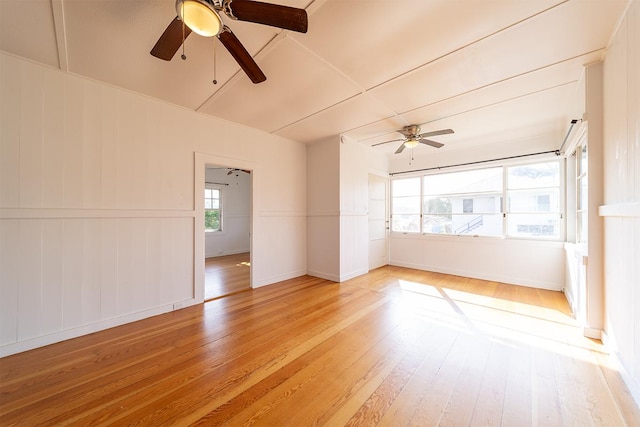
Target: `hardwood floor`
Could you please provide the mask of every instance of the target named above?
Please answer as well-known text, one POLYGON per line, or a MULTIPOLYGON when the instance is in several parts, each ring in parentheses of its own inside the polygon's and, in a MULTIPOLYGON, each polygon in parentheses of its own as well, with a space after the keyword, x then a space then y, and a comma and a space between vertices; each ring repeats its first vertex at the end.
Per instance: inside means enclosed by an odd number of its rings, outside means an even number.
POLYGON ((208 300, 250 289, 250 253, 237 254, 210 258, 205 258, 205 300, 208 300))
POLYGON ((600 343, 583 337, 570 316, 564 296, 560 293, 394 267, 385 267, 341 284, 307 276, 264 287, 32 351, 0 359, 0 425, 189 425, 334 426, 467 425, 508 426, 631 426, 640 424, 640 413, 600 343))

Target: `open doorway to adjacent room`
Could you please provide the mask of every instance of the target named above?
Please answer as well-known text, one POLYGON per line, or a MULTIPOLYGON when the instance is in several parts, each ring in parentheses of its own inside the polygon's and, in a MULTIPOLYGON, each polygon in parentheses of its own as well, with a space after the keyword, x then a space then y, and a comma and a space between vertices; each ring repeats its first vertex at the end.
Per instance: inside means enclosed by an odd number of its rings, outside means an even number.
POLYGON ((250 253, 251 203, 252 179, 251 170, 207 164, 205 169, 204 200, 204 221, 205 225, 204 248, 204 301, 209 300, 250 289, 250 268, 251 258, 250 253))

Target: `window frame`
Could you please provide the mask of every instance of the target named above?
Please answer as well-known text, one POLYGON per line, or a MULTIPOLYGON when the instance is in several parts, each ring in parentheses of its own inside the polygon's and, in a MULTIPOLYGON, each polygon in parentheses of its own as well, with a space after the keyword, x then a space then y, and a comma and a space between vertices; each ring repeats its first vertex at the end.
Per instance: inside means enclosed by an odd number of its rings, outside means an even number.
MULTIPOLYGON (((224 186, 212 184, 205 184, 204 207, 205 233, 221 233, 224 231, 223 210, 224 190, 224 186), (206 224, 206 213, 209 211, 219 211, 219 229, 207 229, 206 224), (218 190, 218 208, 206 208, 206 202, 208 198, 206 196, 206 190, 218 190)), ((216 198, 210 198, 213 200, 216 198)))
POLYGON ((565 166, 566 158, 547 158, 533 161, 517 161, 495 164, 490 166, 480 167, 455 168, 454 170, 445 172, 439 171, 428 173, 415 173, 391 178, 390 187, 390 235, 414 235, 447 237, 474 237, 519 240, 548 241, 556 241, 561 242, 566 240, 566 202, 565 197, 566 187, 565 166), (502 217, 502 235, 483 235, 443 233, 432 233, 424 230, 424 202, 420 203, 420 212, 419 231, 414 232, 393 230, 393 205, 394 201, 393 186, 393 181, 405 179, 420 178, 420 200, 425 201, 424 176, 441 175, 448 173, 469 171, 494 168, 502 168, 501 211, 497 213, 502 217), (558 187, 558 208, 559 220, 557 236, 524 236, 508 235, 508 217, 509 213, 508 200, 508 168, 512 167, 541 164, 551 162, 557 162, 559 179, 558 187))

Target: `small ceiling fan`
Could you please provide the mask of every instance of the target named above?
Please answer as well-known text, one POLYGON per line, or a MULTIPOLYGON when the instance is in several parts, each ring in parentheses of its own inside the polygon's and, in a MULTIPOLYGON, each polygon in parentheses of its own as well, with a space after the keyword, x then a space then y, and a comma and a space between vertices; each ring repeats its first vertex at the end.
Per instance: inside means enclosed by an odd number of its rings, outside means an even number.
POLYGON ((252 57, 239 40, 223 22, 221 16, 222 11, 229 19, 256 23, 299 32, 306 33, 308 26, 308 19, 306 11, 302 9, 250 0, 176 0, 176 7, 177 17, 170 23, 149 53, 160 59, 170 61, 188 36, 192 31, 206 37, 217 37, 251 80, 255 84, 265 81, 266 77, 252 57))
POLYGON ((227 175, 230 175, 234 173, 243 172, 249 174, 252 172, 250 170, 240 169, 235 168, 233 169, 229 169, 229 172, 228 170, 227 175))
POLYGON ((396 131, 405 136, 401 139, 391 140, 371 145, 376 146, 392 142, 402 141, 402 143, 395 152, 395 154, 399 154, 406 148, 414 148, 419 144, 423 144, 438 148, 442 147, 444 144, 427 139, 425 138, 429 137, 454 133, 453 129, 445 129, 423 133, 420 133, 421 129, 418 125, 410 125, 396 131))

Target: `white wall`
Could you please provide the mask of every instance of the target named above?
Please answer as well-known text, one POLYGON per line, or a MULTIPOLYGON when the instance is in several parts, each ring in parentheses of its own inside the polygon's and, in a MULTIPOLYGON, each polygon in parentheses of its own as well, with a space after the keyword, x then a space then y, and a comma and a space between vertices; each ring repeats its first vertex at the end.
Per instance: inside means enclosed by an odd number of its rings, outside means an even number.
POLYGON ((636 400, 640 405, 640 1, 634 0, 630 5, 625 17, 615 35, 604 62, 604 204, 599 210, 604 219, 604 244, 605 342, 621 362, 625 379, 636 400))
POLYGON ((196 212, 194 205, 194 164, 198 153, 249 166, 254 171, 252 273, 254 287, 305 274, 306 270, 306 145, 199 114, 169 104, 12 57, 0 53, 0 356, 113 326, 201 301, 202 292, 196 280, 194 253, 204 254, 204 239, 194 239, 196 212))
POLYGON ((228 175, 228 169, 212 167, 206 169, 205 178, 206 182, 220 183, 223 207, 223 231, 205 233, 205 258, 249 252, 250 248, 250 219, 251 175, 239 170, 228 175))
POLYGON ((310 145, 307 149, 307 239, 308 243, 307 254, 308 274, 317 277, 338 282, 340 281, 340 200, 339 195, 340 153, 337 138, 333 137, 310 145))
POLYGON ((357 276, 367 273, 369 269, 368 254, 369 235, 368 230, 368 182, 369 166, 367 153, 371 149, 347 137, 341 137, 339 146, 340 152, 340 281, 344 281, 357 276))
POLYGON ((556 242, 464 236, 414 235, 393 233, 391 239, 391 265, 399 266, 519 285, 555 290, 562 290, 564 277, 564 251, 562 242, 556 242))
POLYGON ((368 272, 368 173, 374 173, 385 177, 388 173, 388 161, 386 157, 349 138, 335 136, 309 145, 307 151, 307 199, 308 219, 307 223, 308 255, 308 274, 337 282, 341 282, 368 272))

